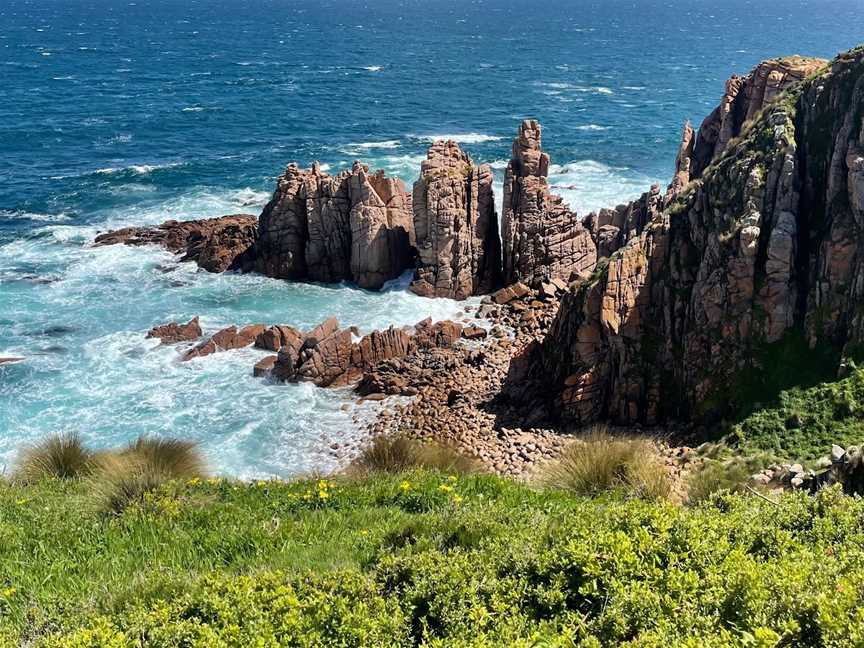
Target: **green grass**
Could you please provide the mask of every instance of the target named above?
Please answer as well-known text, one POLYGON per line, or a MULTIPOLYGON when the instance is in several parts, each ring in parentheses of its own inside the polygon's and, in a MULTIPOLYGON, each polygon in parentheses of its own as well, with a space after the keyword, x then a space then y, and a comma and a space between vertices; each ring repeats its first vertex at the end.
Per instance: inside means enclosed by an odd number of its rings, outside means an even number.
POLYGON ((781 391, 775 402, 752 412, 733 428, 732 439, 738 450, 745 455, 768 452, 778 459, 811 461, 828 454, 833 443, 846 447, 864 443, 864 369, 853 368, 848 376, 840 380, 822 383, 807 387, 795 387, 781 391))
POLYGON ((694 509, 607 496, 583 499, 552 490, 536 490, 489 475, 451 476, 436 472, 418 471, 352 481, 258 482, 195 479, 165 484, 114 516, 95 509, 85 481, 51 480, 29 485, 0 485, 0 645, 55 646, 736 646, 852 646, 864 643, 864 502, 829 490, 817 497, 786 495, 777 506, 751 496, 714 497, 694 509))

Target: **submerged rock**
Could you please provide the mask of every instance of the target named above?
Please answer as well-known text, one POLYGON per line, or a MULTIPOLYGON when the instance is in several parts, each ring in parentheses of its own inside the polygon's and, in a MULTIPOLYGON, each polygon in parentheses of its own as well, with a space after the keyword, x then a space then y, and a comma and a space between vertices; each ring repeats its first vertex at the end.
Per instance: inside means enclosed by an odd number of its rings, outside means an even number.
POLYGON ((25 359, 21 357, 0 357, 0 365, 14 364, 20 363, 25 361, 25 359))

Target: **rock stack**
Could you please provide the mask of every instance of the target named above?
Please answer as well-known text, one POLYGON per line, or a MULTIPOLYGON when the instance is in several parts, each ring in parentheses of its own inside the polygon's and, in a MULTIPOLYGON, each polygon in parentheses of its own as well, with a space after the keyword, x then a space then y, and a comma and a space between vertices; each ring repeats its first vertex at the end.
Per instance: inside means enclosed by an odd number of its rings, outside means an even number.
POLYGON ((414 236, 410 197, 399 179, 386 177, 384 172, 370 173, 365 165, 355 162, 351 170, 331 176, 323 172, 317 163, 307 171, 291 164, 279 179, 276 191, 259 219, 259 238, 255 248, 255 267, 260 273, 278 278, 327 282, 353 281, 363 288, 378 289, 388 280, 395 278, 414 265, 414 236))
POLYGON ((492 190, 493 174, 488 164, 476 166, 454 141, 437 141, 431 146, 421 167, 421 173, 413 188, 413 214, 419 260, 411 290, 420 296, 464 299, 472 295, 489 293, 500 285, 501 247, 492 190))
POLYGON ((533 287, 553 279, 568 281, 585 271, 590 271, 596 263, 596 247, 589 232, 585 229, 575 213, 570 211, 561 198, 550 193, 548 181, 550 158, 541 148, 541 127, 537 121, 527 120, 522 122, 512 148, 512 158, 505 171, 503 217, 504 279, 507 285, 520 281, 533 287))

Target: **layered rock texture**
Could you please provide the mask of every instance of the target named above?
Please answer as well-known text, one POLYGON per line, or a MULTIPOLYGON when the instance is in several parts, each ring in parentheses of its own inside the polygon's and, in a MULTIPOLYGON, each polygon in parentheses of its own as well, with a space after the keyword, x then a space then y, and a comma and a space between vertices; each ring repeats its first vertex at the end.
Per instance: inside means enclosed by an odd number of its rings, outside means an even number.
POLYGON ((279 179, 276 191, 259 219, 259 237, 255 250, 255 268, 268 276, 287 279, 328 282, 353 281, 363 288, 378 289, 388 280, 395 278, 414 265, 414 232, 410 197, 400 179, 386 177, 383 172, 372 173, 362 164, 355 162, 351 170, 331 176, 322 171, 317 163, 306 171, 291 163, 279 179))
POLYGON ((228 270, 249 270, 252 264, 252 249, 257 236, 257 217, 250 215, 231 215, 214 218, 185 221, 168 221, 156 227, 131 227, 105 233, 96 237, 95 246, 119 244, 134 245, 159 245, 177 254, 183 254, 181 261, 194 261, 203 269, 216 273, 228 270))
POLYGON ((551 193, 548 181, 550 158, 541 148, 541 127, 535 120, 527 120, 522 122, 512 148, 512 158, 505 171, 503 212, 503 261, 504 281, 509 284, 520 281, 534 287, 553 278, 568 281, 593 268, 596 262, 596 246, 589 232, 574 213, 564 203, 562 198, 551 193))
POLYGON ((555 413, 579 425, 604 418, 623 423, 653 423, 667 418, 710 420, 730 412, 778 379, 795 382, 796 375, 783 376, 784 367, 823 363, 836 371, 841 355, 860 356, 864 337, 864 62, 864 50, 858 49, 839 57, 818 73, 820 62, 793 58, 762 64, 750 77, 731 81, 720 107, 706 120, 695 139, 686 132, 678 172, 670 201, 647 211, 648 221, 635 227, 615 253, 566 296, 550 332, 534 356, 535 378, 555 387, 555 413))
POLYGON ((421 167, 421 173, 413 188, 413 220, 419 259, 411 291, 423 296, 464 299, 472 295, 491 292, 500 284, 501 264, 501 247, 492 189, 493 175, 489 165, 476 166, 454 141, 438 141, 432 145, 421 167))

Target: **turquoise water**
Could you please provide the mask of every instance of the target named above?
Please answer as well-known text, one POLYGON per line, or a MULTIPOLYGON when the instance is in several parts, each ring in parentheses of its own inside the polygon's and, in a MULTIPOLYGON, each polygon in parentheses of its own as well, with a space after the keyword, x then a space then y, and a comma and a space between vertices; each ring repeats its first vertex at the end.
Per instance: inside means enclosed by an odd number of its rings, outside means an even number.
POLYGON ((143 339, 153 324, 200 315, 206 332, 234 323, 286 323, 308 328, 330 315, 365 329, 459 315, 460 303, 419 299, 405 292, 405 279, 378 295, 353 288, 290 284, 255 276, 207 275, 157 249, 91 248, 95 232, 124 225, 243 212, 258 214, 286 162, 319 160, 335 171, 358 157, 412 182, 431 139, 453 136, 478 160, 491 162, 500 180, 519 119, 538 117, 553 161, 552 184, 581 212, 630 198, 671 174, 681 123, 688 117, 698 121, 717 103, 725 79, 767 57, 793 53, 828 56, 863 41, 860 0, 775 2, 732 0, 639 0, 602 2, 436 1, 300 4, 283 0, 95 2, 5 0, 0 15, 0 355, 24 355, 26 363, 0 367, 0 464, 12 462, 17 446, 52 431, 77 431, 96 445, 113 445, 145 432, 198 439, 216 470, 239 475, 285 475, 334 465, 328 445, 358 436, 356 417, 369 417, 374 406, 358 413, 347 394, 304 385, 274 386, 250 377, 258 352, 248 349, 178 364, 176 350, 143 339))

